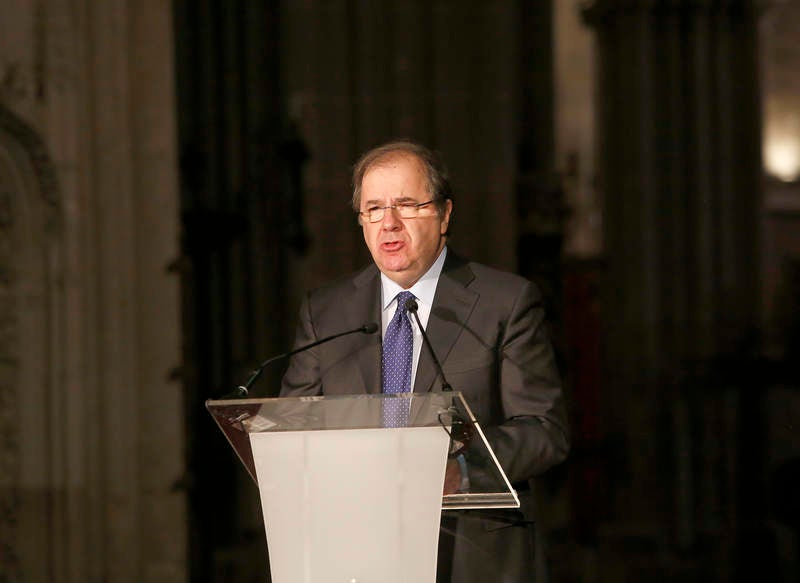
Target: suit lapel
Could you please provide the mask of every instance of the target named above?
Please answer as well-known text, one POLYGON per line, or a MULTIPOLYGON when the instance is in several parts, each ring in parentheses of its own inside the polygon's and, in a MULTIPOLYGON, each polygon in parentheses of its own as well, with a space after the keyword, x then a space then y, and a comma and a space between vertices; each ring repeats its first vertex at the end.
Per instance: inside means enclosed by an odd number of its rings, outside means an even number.
MULTIPOLYGON (((474 308, 479 295, 468 288, 468 284, 474 279, 474 275, 466 262, 451 251, 449 251, 438 282, 430 315, 426 328, 426 332, 439 361, 444 365, 455 343, 474 308)), ((438 390, 441 379, 437 379, 437 370, 427 347, 423 346, 420 355, 414 387, 415 392, 438 390)))
POLYGON ((353 281, 355 288, 353 297, 343 304, 349 307, 350 312, 349 316, 355 327, 363 323, 374 322, 378 325, 378 330, 375 334, 362 336, 363 346, 358 350, 357 365, 363 384, 363 391, 367 393, 380 393, 381 389, 380 375, 381 359, 381 340, 380 281, 379 272, 375 266, 371 265, 356 276, 353 281))

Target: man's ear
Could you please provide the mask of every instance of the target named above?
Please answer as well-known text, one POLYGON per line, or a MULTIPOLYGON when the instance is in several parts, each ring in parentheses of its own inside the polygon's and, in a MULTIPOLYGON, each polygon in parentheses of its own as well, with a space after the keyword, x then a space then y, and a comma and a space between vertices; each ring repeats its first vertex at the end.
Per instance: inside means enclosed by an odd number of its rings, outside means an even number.
POLYGON ((440 231, 441 235, 445 235, 448 233, 450 217, 452 213, 453 209, 453 203, 451 199, 447 199, 441 222, 440 231))

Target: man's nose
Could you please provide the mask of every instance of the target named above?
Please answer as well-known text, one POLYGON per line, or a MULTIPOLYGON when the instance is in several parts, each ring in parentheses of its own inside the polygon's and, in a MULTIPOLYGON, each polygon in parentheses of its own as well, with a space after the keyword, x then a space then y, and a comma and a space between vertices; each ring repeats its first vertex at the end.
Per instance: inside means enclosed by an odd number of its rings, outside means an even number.
POLYGON ((400 227, 402 223, 396 208, 386 208, 384 211, 384 215, 382 221, 382 228, 386 230, 392 230, 396 229, 400 227))

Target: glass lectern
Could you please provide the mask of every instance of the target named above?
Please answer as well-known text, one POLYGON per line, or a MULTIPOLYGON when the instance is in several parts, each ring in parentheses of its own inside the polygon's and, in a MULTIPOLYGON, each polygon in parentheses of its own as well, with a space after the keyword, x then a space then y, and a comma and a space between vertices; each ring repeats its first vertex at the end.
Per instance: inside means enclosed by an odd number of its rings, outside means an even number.
POLYGON ((259 489, 274 583, 315 583, 319 582, 368 583, 435 582, 439 520, 442 509, 519 508, 519 500, 460 391, 389 395, 377 394, 261 399, 211 400, 205 404, 259 489), (459 491, 442 494, 446 468, 456 463, 462 477, 459 491))

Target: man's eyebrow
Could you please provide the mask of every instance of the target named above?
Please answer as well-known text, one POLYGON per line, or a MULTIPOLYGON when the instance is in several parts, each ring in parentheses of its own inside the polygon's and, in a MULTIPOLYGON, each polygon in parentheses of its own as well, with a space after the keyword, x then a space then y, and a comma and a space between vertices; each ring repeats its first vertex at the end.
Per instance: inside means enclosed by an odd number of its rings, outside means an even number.
MULTIPOLYGON (((398 196, 400 197, 392 198, 393 204, 402 203, 412 202, 414 203, 418 202, 416 199, 410 196, 398 196)), ((369 199, 365 200, 364 204, 368 206, 381 206, 385 203, 383 199, 369 199)))

